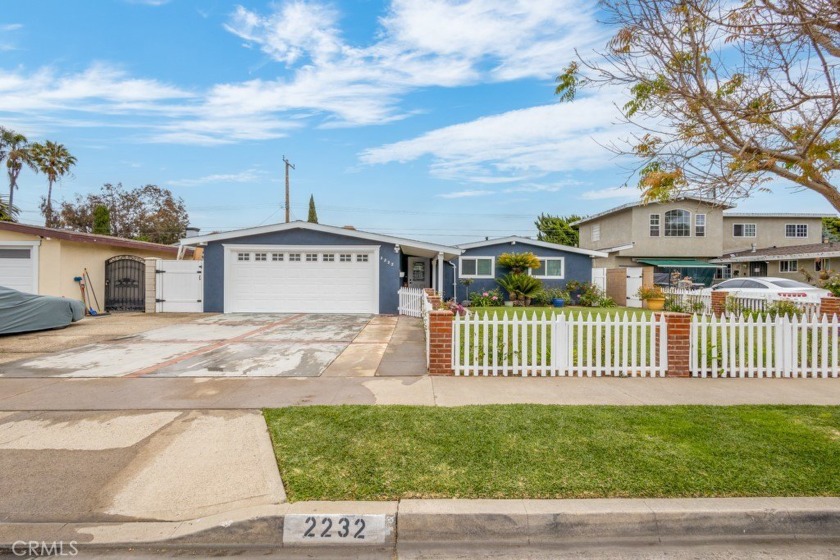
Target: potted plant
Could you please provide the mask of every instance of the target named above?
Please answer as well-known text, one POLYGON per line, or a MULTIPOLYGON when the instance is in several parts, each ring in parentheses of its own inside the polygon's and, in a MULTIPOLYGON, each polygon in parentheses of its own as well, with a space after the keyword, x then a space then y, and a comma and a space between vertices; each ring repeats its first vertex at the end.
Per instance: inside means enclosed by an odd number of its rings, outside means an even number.
POLYGON ((661 287, 655 285, 647 287, 644 286, 638 289, 637 295, 641 300, 647 302, 647 308, 653 311, 659 311, 663 310, 666 301, 665 294, 661 287))

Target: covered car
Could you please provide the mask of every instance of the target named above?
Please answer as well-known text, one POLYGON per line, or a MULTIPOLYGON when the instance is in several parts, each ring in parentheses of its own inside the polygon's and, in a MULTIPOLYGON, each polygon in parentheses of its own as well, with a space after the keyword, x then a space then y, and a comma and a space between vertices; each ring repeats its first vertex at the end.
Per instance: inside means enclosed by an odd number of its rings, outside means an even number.
POLYGON ((43 330, 65 327, 71 323, 82 319, 85 314, 85 308, 81 301, 66 298, 31 294, 0 286, 0 335, 43 330))

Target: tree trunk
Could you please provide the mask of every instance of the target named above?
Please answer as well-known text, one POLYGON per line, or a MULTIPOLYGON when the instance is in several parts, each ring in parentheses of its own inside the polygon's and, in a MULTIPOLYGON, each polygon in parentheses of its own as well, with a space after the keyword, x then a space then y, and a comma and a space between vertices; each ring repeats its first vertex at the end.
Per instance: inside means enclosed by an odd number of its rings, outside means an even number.
POLYGON ((45 214, 45 223, 46 227, 53 227, 51 197, 53 184, 53 180, 49 180, 48 194, 46 203, 45 214))
POLYGON ((11 214, 11 210, 13 206, 13 200, 16 180, 10 171, 9 175, 10 189, 9 200, 8 198, 10 216, 11 214))

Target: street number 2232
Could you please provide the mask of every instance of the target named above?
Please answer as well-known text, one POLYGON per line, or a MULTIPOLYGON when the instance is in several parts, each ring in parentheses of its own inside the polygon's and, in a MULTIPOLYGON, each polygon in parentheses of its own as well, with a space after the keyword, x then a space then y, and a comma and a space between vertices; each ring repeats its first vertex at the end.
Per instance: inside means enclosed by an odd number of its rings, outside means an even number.
POLYGON ((304 537, 311 538, 319 537, 324 538, 332 538, 334 533, 338 538, 345 538, 364 539, 365 521, 361 518, 357 518, 351 524, 351 520, 346 517, 340 517, 335 528, 332 519, 328 517, 321 518, 320 527, 316 517, 311 516, 306 518, 304 537))

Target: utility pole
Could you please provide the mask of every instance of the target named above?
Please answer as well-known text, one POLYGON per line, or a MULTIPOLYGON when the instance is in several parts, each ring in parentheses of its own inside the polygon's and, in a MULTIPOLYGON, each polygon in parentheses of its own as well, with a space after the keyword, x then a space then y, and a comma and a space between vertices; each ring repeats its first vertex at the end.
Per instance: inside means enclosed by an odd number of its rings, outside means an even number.
POLYGON ((284 154, 283 161, 285 165, 285 222, 288 223, 290 222, 290 191, 289 172, 289 168, 294 169, 296 167, 286 159, 284 154))

